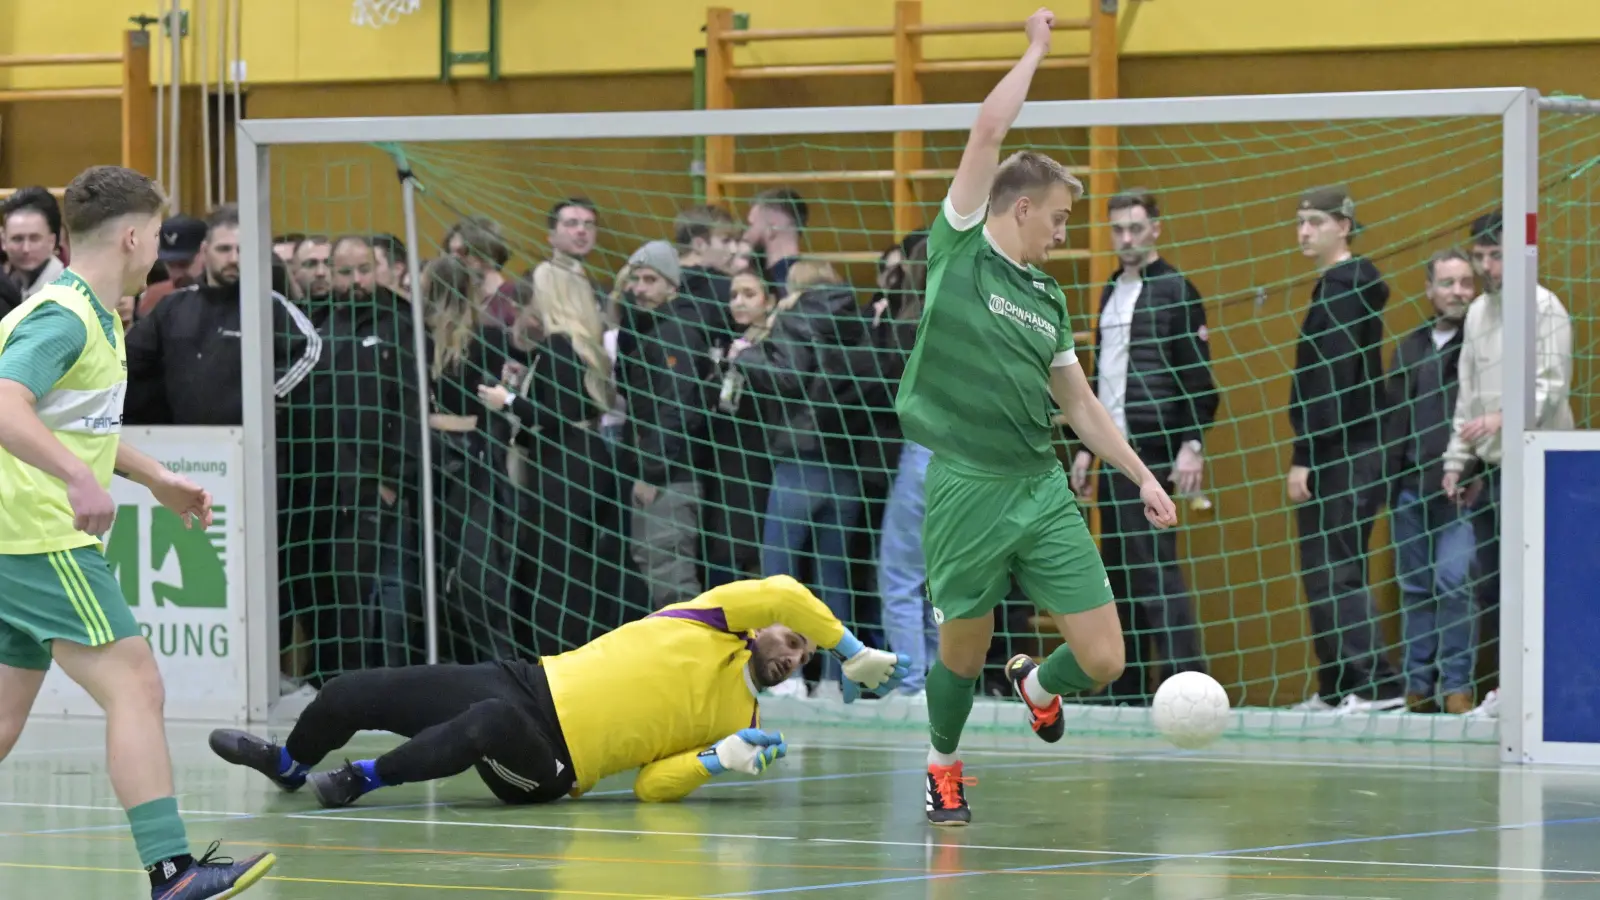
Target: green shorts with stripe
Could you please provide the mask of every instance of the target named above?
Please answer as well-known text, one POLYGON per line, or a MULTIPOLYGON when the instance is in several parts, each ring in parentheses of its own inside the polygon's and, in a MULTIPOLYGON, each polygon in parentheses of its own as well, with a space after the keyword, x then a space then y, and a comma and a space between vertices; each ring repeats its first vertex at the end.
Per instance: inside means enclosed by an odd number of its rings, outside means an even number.
POLYGON ((1009 592, 1012 575, 1032 604, 1051 614, 1068 614, 1090 610, 1111 602, 1113 595, 1100 555, 1076 502, 1066 474, 1058 465, 1038 474, 1022 476, 990 473, 943 459, 935 454, 926 471, 923 540, 929 593, 937 621, 988 616, 1009 592))
POLYGON ((94 545, 71 550, 29 555, 0 555, 0 664, 31 670, 47 670, 51 662, 51 642, 60 639, 89 646, 99 646, 142 634, 102 551, 94 545))

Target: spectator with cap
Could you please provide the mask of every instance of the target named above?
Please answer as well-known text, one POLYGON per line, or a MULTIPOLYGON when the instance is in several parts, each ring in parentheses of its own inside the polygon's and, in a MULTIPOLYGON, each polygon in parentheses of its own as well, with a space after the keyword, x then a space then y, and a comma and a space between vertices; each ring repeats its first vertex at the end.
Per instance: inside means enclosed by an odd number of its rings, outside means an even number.
POLYGON ((694 299, 678 294, 681 271, 677 250, 667 241, 651 241, 634 252, 617 280, 622 292, 617 305, 622 321, 618 342, 620 376, 618 387, 626 402, 628 425, 623 471, 632 476, 632 557, 649 584, 652 602, 658 607, 694 598, 702 591, 698 559, 701 488, 696 478, 705 450, 712 370, 708 354, 709 342, 694 299))
POLYGON ((0 205, 0 232, 3 236, 4 258, 3 273, 16 287, 26 299, 61 276, 66 267, 57 254, 61 242, 62 232, 60 207, 55 198, 44 187, 32 187, 19 190, 0 205))
POLYGON ((1382 651, 1374 601, 1368 591, 1366 557, 1372 529, 1384 500, 1383 453, 1379 445, 1383 377, 1381 350, 1384 337, 1383 312, 1391 291, 1374 263, 1352 252, 1351 239, 1361 228, 1355 217, 1355 202, 1344 187, 1325 187, 1306 192, 1299 203, 1297 225, 1300 250, 1319 270, 1297 347, 1287 414, 1295 437, 1286 491, 1294 506, 1299 533, 1300 564, 1313 642, 1318 661, 1316 693, 1296 708, 1309 711, 1369 712, 1396 709, 1405 703, 1396 669, 1382 651))
MULTIPOLYGON (((135 319, 141 319, 149 315, 162 300, 177 290, 202 283, 206 272, 206 263, 202 252, 206 243, 209 229, 207 222, 187 215, 171 216, 162 223, 159 239, 158 262, 164 267, 167 277, 147 287, 136 305, 135 319)), ((234 269, 237 272, 237 212, 235 208, 231 214, 234 223, 231 229, 233 235, 234 269)))

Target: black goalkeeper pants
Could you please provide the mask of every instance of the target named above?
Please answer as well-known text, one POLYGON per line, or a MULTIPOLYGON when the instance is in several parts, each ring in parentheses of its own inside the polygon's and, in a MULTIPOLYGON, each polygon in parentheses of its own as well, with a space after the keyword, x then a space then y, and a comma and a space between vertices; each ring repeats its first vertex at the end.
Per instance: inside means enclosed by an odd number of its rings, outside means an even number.
POLYGON ((310 767, 346 744, 358 730, 379 730, 397 734, 411 739, 375 760, 377 776, 389 785, 443 779, 474 768, 495 796, 508 804, 548 803, 569 794, 576 781, 569 753, 554 710, 544 669, 535 663, 510 661, 469 665, 416 666, 355 671, 329 681, 302 714, 284 745, 291 758, 310 767))

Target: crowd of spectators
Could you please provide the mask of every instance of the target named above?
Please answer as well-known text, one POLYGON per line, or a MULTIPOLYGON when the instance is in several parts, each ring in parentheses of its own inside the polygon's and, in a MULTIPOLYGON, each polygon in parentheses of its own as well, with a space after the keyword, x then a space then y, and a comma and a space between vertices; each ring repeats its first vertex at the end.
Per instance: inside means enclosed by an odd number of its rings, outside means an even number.
MULTIPOLYGON (((545 258, 520 274, 508 266, 524 253, 492 218, 467 216, 442 235, 413 282, 406 244, 391 234, 275 235, 271 297, 272 321, 284 691, 313 690, 340 671, 423 659, 423 500, 431 500, 442 658, 463 662, 566 650, 626 621, 733 579, 782 573, 800 578, 860 633, 913 659, 900 693, 915 697, 938 646, 921 556, 922 485, 929 451, 901 438, 893 410, 896 386, 916 333, 928 268, 925 231, 906 235, 881 252, 875 285, 863 292, 804 251, 808 206, 792 189, 755 196, 742 221, 716 205, 683 209, 669 234, 638 245, 615 274, 597 263, 601 211, 579 196, 548 210, 545 258)), ((1477 696, 1473 676, 1480 618, 1498 603, 1501 221, 1495 214, 1471 222, 1465 249, 1441 248, 1425 265, 1430 322, 1401 338, 1386 373, 1380 356, 1390 289, 1376 265, 1351 249, 1361 226, 1347 191, 1330 187, 1307 192, 1298 205, 1297 247, 1317 268, 1285 409, 1295 437, 1284 484, 1298 521, 1300 564, 1318 669, 1303 710, 1494 712, 1494 695, 1477 696), (1386 505, 1392 516, 1404 628, 1398 647, 1384 641, 1365 571, 1371 528, 1386 505)), ((1101 289, 1093 345, 1098 396, 1151 468, 1198 508, 1205 503, 1206 436, 1225 397, 1213 382, 1204 298, 1161 252, 1161 208, 1154 194, 1133 189, 1105 201, 1119 268, 1101 289)), ((239 425, 242 421, 239 215, 226 205, 199 219, 176 215, 162 225, 160 261, 140 297, 118 298, 129 362, 128 424, 239 425)), ((1084 504, 1100 504, 1103 551, 1125 627, 1129 667, 1101 700, 1144 705, 1163 676, 1208 665, 1174 533, 1157 533, 1143 518, 1137 492, 1069 443, 1065 459, 1084 504)), ((0 206, 5 251, 0 314, 59 276, 70 259, 55 198, 27 188, 0 206)), ((1571 326, 1559 298, 1539 288, 1537 427, 1570 429, 1571 326)), ((827 700, 840 697, 837 668, 825 658, 775 691, 827 700)), ((1031 608, 1019 594, 1000 609, 1002 633, 1027 635, 1031 608)), ((1008 692, 997 671, 985 689, 1008 692)), ((997 664, 1021 645, 995 647, 997 664)))

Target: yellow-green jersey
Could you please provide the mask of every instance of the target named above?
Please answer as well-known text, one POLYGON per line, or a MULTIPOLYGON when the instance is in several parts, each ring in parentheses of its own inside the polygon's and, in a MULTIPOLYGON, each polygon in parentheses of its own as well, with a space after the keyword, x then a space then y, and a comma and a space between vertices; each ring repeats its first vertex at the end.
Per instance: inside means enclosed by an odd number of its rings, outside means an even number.
POLYGON ((995 245, 983 225, 988 207, 964 216, 954 210, 948 197, 929 234, 926 300, 915 343, 897 394, 896 408, 905 437, 932 450, 934 456, 989 472, 1022 475, 1039 473, 1059 464, 1052 447, 1056 406, 1048 391, 1051 367, 1077 364, 1065 297, 1055 279, 1037 268, 1012 261, 995 245))
MULTIPOLYGON (((112 480, 120 435, 127 378, 122 324, 118 316, 108 310, 82 278, 70 269, 0 321, 0 379, 20 383, 34 395, 37 417, 66 448, 90 467, 104 487, 112 480)), ((76 529, 64 482, 24 463, 0 447, 0 555, 50 554, 99 544, 99 539, 76 529)))

